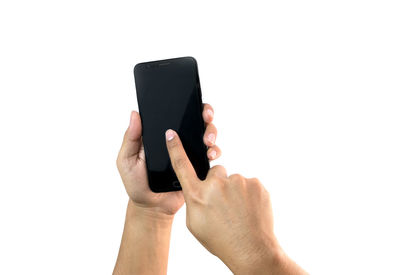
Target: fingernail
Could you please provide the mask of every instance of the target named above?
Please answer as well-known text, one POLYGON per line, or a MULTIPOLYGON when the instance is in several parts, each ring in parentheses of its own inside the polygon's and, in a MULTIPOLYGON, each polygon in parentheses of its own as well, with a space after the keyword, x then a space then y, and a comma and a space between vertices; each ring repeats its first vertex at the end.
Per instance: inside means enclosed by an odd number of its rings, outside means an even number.
POLYGON ((215 134, 211 133, 208 135, 208 139, 211 144, 214 144, 215 142, 215 137, 216 139, 215 134))
POLYGON ((217 152, 213 150, 213 151, 210 152, 210 156, 213 160, 216 156, 217 154, 217 152))
POLYGON ((174 138, 175 134, 173 130, 169 129, 165 132, 165 133, 167 141, 170 141, 174 138))
POLYGON ((211 119, 212 118, 213 118, 214 113, 213 112, 210 108, 209 110, 208 108, 207 113, 211 119))

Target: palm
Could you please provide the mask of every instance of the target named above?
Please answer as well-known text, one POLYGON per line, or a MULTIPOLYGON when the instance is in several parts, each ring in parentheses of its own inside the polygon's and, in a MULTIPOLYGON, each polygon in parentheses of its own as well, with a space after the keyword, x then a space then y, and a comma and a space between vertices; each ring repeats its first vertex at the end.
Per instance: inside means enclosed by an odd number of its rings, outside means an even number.
POLYGON ((175 214, 183 204, 184 200, 182 191, 173 192, 155 193, 149 189, 145 159, 144 149, 142 143, 139 154, 131 158, 128 164, 127 171, 125 172, 124 183, 128 194, 134 203, 148 207, 156 207, 168 214, 175 214))

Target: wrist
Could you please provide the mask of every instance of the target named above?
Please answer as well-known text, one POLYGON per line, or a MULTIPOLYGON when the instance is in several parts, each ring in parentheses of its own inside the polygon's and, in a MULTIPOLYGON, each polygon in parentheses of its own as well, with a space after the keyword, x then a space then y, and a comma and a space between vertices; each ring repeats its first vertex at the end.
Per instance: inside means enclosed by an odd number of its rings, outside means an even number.
POLYGON ((277 242, 274 246, 265 248, 264 252, 265 253, 261 252, 250 261, 240 266, 238 266, 236 270, 231 269, 234 274, 240 275, 244 274, 249 275, 262 275, 269 274, 280 275, 293 274, 299 275, 308 274, 290 258, 287 255, 279 245, 277 242))
POLYGON ((168 214, 159 209, 155 207, 148 207, 139 205, 134 202, 129 198, 127 213, 127 221, 130 220, 141 223, 142 224, 161 229, 164 228, 170 228, 173 221, 174 215, 168 214))
POLYGON ((165 274, 167 269, 169 246, 173 215, 168 215, 153 208, 145 207, 136 204, 130 200, 127 207, 125 226, 117 262, 114 270, 114 274, 165 274))
POLYGON ((239 253, 231 258, 231 260, 226 262, 227 265, 231 270, 234 274, 242 275, 243 274, 249 275, 268 274, 281 274, 278 271, 279 267, 285 265, 286 258, 285 254, 279 245, 275 238, 264 241, 260 241, 253 245, 253 246, 243 250, 243 253, 239 253), (270 271, 277 271, 275 273, 270 271))

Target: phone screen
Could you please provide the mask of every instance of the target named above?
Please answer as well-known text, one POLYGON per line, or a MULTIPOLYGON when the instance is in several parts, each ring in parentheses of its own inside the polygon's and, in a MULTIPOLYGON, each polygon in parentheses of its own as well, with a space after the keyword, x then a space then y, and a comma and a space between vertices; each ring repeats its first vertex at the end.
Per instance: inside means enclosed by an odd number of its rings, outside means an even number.
POLYGON ((205 127, 202 115, 202 101, 196 59, 189 57, 180 58, 141 63, 135 66, 134 72, 137 97, 142 124, 142 136, 145 152, 147 171, 150 189, 155 192, 161 192, 181 190, 179 182, 172 167, 166 146, 165 133, 166 129, 173 129, 178 133, 187 154, 194 167, 199 178, 204 180, 209 169, 209 164, 207 156, 207 148, 203 142, 205 127))

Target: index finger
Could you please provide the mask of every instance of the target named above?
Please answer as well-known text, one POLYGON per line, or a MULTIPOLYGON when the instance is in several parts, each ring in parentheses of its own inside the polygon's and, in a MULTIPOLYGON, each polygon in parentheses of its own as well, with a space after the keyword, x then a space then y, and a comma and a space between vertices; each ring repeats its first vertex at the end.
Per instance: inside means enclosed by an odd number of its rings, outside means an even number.
POLYGON ((171 161, 174 170, 185 194, 185 190, 189 188, 190 189, 193 183, 200 181, 188 157, 187 156, 179 137, 175 131, 169 129, 165 132, 166 138, 166 142, 168 151, 171 161))

